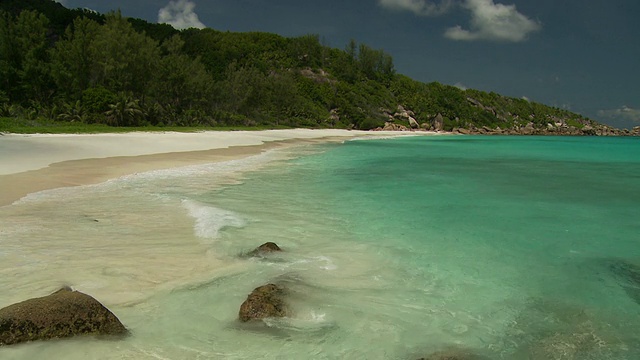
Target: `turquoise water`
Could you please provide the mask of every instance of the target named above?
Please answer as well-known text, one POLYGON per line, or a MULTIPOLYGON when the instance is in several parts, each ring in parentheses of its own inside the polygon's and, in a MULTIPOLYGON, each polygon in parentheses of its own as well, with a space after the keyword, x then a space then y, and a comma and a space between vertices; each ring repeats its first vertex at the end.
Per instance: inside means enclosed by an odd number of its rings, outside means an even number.
POLYGON ((292 148, 233 162, 138 174, 98 185, 42 192, 0 210, 1 222, 0 287, 0 306, 51 291, 66 283, 105 302, 133 332, 131 338, 116 342, 87 339, 36 343, 0 350, 0 358, 31 359, 45 356, 54 358, 173 359, 415 359, 444 349, 459 349, 494 359, 640 359, 640 142, 635 138, 436 136, 370 140, 292 148), (292 318, 266 320, 265 324, 243 325, 236 321, 239 306, 253 288, 269 282, 278 282, 288 287, 292 318), (266 241, 278 242, 284 253, 262 259, 249 259, 239 256, 266 241))

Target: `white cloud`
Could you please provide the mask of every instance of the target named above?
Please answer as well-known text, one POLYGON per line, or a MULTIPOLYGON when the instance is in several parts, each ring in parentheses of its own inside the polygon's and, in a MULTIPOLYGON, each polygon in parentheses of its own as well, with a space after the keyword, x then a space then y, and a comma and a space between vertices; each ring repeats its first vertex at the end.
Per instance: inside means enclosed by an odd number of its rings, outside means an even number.
POLYGON ((529 102, 530 102, 530 98, 529 98, 526 96, 522 96, 521 99, 526 101, 529 102))
POLYGON ((517 42, 524 41, 530 33, 540 30, 541 25, 518 12, 515 5, 496 4, 491 0, 465 0, 463 7, 471 12, 472 16, 469 30, 463 29, 460 25, 446 29, 445 37, 453 40, 466 41, 483 40, 513 42, 517 42))
POLYGON ((169 24, 178 29, 197 28, 201 29, 206 27, 199 19, 197 14, 193 11, 196 6, 194 2, 187 0, 177 0, 175 1, 170 1, 167 6, 159 10, 158 17, 158 22, 169 24))
POLYGON ((392 10, 409 11, 422 16, 437 16, 446 14, 455 7, 459 6, 471 13, 471 19, 468 29, 458 25, 447 29, 443 35, 447 38, 459 41, 472 41, 481 40, 511 42, 520 42, 526 40, 529 34, 541 29, 541 25, 537 22, 518 12, 515 5, 496 4, 493 0, 441 0, 437 1, 425 0, 378 0, 378 5, 392 10))
POLYGON ((629 107, 625 105, 618 109, 604 110, 598 111, 598 115, 602 117, 613 119, 622 119, 640 123, 640 109, 635 109, 629 107))
POLYGON ((459 89, 464 91, 468 89, 468 87, 462 83, 458 82, 457 83, 453 85, 459 89))
POLYGON ((441 15, 449 11, 455 4, 455 0, 441 0, 440 2, 436 2, 427 0, 377 0, 380 6, 394 10, 405 10, 410 11, 418 15, 427 16, 434 16, 441 15))
POLYGON ((57 2, 63 5, 64 6, 66 6, 66 0, 55 0, 55 2, 57 2))

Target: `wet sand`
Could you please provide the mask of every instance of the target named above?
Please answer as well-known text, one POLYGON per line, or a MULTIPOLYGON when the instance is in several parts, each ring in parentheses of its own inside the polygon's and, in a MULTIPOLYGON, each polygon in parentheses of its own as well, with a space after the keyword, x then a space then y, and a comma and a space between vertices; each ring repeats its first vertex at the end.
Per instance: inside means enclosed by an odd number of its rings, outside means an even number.
MULTIPOLYGON (((269 149, 308 142, 327 141, 341 141, 356 137, 381 136, 396 136, 401 134, 397 132, 368 132, 326 129, 322 130, 293 129, 283 130, 182 133, 169 132, 164 133, 141 132, 120 134, 62 135, 52 135, 44 134, 22 135, 10 134, 0 137, 0 206, 8 205, 31 193, 54 188, 92 184, 139 172, 231 160, 258 154, 269 149)), ((415 134, 429 134, 423 131, 415 134)))

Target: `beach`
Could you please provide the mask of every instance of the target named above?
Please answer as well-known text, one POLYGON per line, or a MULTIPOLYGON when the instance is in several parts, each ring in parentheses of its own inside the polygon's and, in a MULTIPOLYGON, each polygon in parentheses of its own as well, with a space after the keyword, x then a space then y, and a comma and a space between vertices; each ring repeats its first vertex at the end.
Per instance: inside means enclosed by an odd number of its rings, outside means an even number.
POLYGON ((418 359, 448 348, 493 359, 516 360, 525 358, 638 359, 639 260, 636 210, 640 200, 638 142, 630 138, 452 136, 399 136, 425 133, 371 133, 325 130, 280 130, 263 132, 95 135, 8 135, 0 137, 5 204, 0 207, 0 307, 49 294, 65 286, 93 296, 116 315, 132 335, 116 342, 89 337, 0 347, 1 359, 65 358, 72 359, 244 359, 248 358, 381 359, 418 359), (285 286, 289 316, 250 323, 239 322, 239 307, 255 288, 270 283, 285 286), (283 252, 254 257, 249 253, 263 242, 276 242, 283 252))
POLYGON ((166 252, 167 243, 178 244, 191 234, 201 219, 206 222, 205 233, 214 234, 227 226, 225 217, 234 217, 224 211, 216 212, 196 202, 183 202, 179 209, 148 201, 147 197, 137 198, 121 184, 151 185, 169 189, 173 185, 157 184, 159 178, 175 176, 197 184, 202 173, 209 174, 204 185, 212 190, 236 183, 243 173, 257 170, 274 159, 296 157, 306 147, 322 144, 339 143, 356 138, 381 138, 432 133, 367 132, 363 131, 292 129, 291 130, 178 132, 137 132, 117 134, 3 134, 0 139, 0 218, 5 224, 0 240, 7 234, 23 234, 21 228, 44 229, 44 234, 23 240, 20 236, 7 236, 3 243, 6 249, 16 250, 32 260, 27 267, 20 257, 12 256, 6 261, 3 270, 9 283, 21 281, 22 285, 13 287, 5 299, 13 302, 45 294, 67 285, 93 294, 108 304, 133 304, 151 296, 160 289, 171 289, 187 278, 197 282, 235 270, 233 262, 207 258, 208 244, 198 244, 182 253, 177 248, 170 257, 166 252), (90 234, 81 229, 89 213, 96 211, 103 213, 103 209, 111 213, 112 219, 92 219, 107 227, 90 234), (101 191, 107 191, 114 196, 104 203, 93 195, 101 191), (59 257, 51 248, 65 248, 73 253, 69 256, 59 257), (81 236, 56 236, 57 230, 69 234, 76 232, 81 236), (158 237, 173 237, 166 242, 156 243, 158 237), (148 225, 148 232, 159 232, 151 236, 140 232, 148 225), (108 253, 119 254, 114 258, 99 258, 108 253), (110 243, 110 250, 104 251, 104 242, 110 243), (148 258, 149 254, 157 251, 156 258, 148 258), (74 252, 79 247, 87 247, 84 251, 74 252), (161 225, 151 223, 164 218, 161 225), (86 264, 81 264, 87 256, 91 258, 86 264), (152 222, 146 217, 156 217, 152 222))
MULTIPOLYGON (((70 134, 33 134, 27 135, 5 134, 0 139, 0 206, 7 205, 33 192, 62 187, 93 184, 133 173, 191 165, 233 160, 260 153, 269 149, 307 142, 340 141, 355 137, 388 136, 398 136, 399 132, 368 132, 326 129, 320 130, 293 129, 289 130, 235 131, 222 132, 216 131, 190 133, 168 132, 138 132, 118 134, 92 134, 88 135, 70 134)), ((431 134, 426 132, 414 134, 431 134)))

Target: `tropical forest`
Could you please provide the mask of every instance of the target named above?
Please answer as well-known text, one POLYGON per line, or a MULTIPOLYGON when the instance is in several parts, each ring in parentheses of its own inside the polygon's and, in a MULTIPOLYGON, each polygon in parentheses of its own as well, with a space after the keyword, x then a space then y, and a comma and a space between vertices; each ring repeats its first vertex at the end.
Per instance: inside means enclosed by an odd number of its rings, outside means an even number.
POLYGON ((103 14, 83 9, 68 9, 53 0, 3 0, 0 4, 0 131, 40 128, 44 130, 72 126, 106 128, 157 127, 214 128, 284 128, 289 127, 361 129, 418 129, 469 132, 546 133, 606 134, 618 131, 574 113, 527 100, 471 89, 463 89, 434 82, 426 84, 397 73, 391 54, 353 40, 341 48, 327 46, 320 35, 312 34, 291 38, 264 32, 235 33, 218 31, 212 28, 177 30, 170 26, 127 17, 119 11, 103 14))

